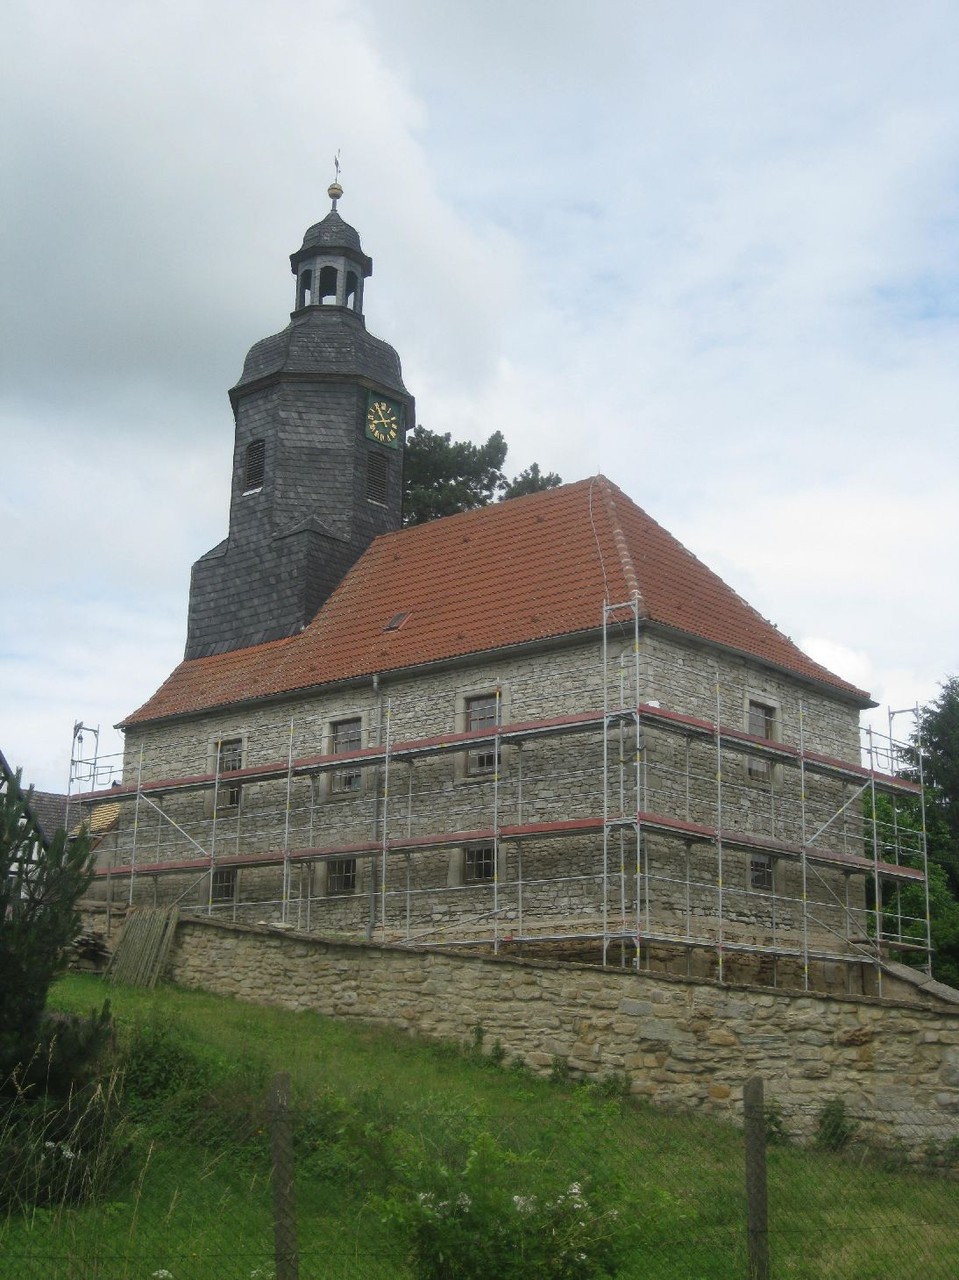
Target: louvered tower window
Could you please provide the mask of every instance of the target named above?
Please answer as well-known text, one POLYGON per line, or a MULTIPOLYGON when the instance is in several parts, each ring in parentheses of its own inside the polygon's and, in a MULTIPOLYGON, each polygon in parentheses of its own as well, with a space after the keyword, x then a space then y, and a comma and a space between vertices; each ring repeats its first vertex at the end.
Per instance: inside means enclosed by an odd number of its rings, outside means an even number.
POLYGON ((265 476, 265 442, 262 438, 251 442, 247 447, 245 456, 244 477, 244 493, 256 492, 262 488, 265 476))
POLYGON ((367 476, 367 500, 382 505, 387 505, 387 460, 383 454, 371 451, 368 455, 367 476))

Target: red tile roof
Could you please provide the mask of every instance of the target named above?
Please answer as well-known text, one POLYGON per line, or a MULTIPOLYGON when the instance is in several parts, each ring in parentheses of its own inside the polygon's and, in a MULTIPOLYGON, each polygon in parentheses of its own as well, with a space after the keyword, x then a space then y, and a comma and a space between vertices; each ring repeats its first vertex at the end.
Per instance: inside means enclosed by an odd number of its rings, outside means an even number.
POLYGON ((642 617, 824 684, 856 701, 867 702, 869 696, 810 659, 605 477, 597 477, 382 536, 371 545, 309 625, 295 637, 180 664, 152 698, 123 722, 131 725, 443 660, 590 630, 601 625, 603 601, 625 602, 638 592, 642 617), (400 627, 386 631, 391 620, 401 612, 408 615, 400 627))

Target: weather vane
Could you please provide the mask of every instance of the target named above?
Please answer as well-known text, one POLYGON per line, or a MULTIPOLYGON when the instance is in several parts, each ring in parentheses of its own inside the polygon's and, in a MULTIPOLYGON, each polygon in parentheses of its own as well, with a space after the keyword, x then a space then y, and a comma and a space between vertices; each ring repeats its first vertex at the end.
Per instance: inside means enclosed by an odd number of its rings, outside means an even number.
POLYGON ((340 151, 338 149, 334 157, 334 164, 335 174, 334 181, 328 189, 328 194, 332 201, 332 207, 335 212, 338 199, 342 196, 343 191, 339 181, 340 170, 340 151))

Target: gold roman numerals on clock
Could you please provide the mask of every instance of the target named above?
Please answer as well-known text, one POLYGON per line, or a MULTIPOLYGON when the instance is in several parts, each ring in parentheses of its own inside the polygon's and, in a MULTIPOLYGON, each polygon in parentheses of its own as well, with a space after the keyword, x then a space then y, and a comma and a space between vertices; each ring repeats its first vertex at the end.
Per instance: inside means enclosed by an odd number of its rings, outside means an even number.
POLYGON ((366 420, 366 433, 368 437, 382 444, 392 447, 397 447, 399 442, 404 420, 404 409, 402 405, 388 399, 370 394, 366 420))

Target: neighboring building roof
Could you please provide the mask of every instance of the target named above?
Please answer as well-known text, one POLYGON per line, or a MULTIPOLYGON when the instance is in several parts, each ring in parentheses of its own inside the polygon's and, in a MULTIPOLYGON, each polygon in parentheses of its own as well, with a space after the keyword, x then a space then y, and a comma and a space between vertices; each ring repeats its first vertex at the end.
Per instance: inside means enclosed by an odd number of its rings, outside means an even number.
POLYGON ((288 693, 341 681, 589 631, 601 626, 603 600, 618 604, 638 595, 642 619, 730 649, 826 686, 853 701, 868 704, 868 695, 813 661, 606 478, 598 477, 441 519, 377 538, 308 626, 295 637, 180 664, 152 698, 123 722, 130 725, 288 693), (388 625, 403 613, 408 616, 391 630, 388 625))
POLYGON ((63 827, 67 804, 67 796, 62 794, 41 792, 36 791, 22 785, 13 767, 9 765, 2 752, 0 752, 0 782, 11 788, 15 788, 23 801, 28 817, 28 822, 39 838, 44 848, 49 848, 50 843, 57 830, 63 827))
MULTIPOLYGON (((57 831, 65 826, 67 810, 67 798, 66 794, 33 791, 29 798, 31 810, 48 843, 57 831)), ((72 822, 79 820, 75 801, 71 801, 72 822)))

